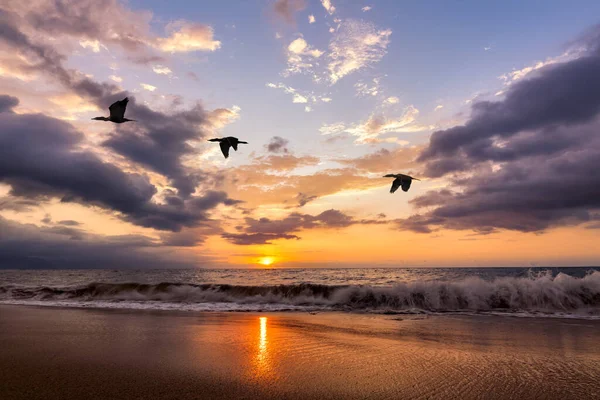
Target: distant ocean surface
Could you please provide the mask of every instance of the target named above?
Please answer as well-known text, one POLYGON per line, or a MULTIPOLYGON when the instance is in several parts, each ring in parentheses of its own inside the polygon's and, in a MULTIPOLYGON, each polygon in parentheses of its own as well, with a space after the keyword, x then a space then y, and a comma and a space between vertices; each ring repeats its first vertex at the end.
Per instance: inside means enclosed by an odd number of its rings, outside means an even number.
POLYGON ((374 268, 352 269, 266 269, 110 270, 0 270, 0 304, 19 304, 45 306, 195 311, 297 311, 310 312, 331 311, 394 314, 428 314, 449 313, 472 314, 496 314, 518 316, 600 319, 600 267, 574 267, 570 268, 374 268))

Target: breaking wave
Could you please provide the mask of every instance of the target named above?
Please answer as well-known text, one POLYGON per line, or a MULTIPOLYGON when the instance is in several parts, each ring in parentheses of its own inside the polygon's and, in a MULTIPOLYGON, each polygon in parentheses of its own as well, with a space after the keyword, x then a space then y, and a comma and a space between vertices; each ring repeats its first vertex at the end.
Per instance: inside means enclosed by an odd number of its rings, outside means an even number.
POLYGON ((554 277, 548 272, 529 277, 504 277, 489 281, 474 277, 455 281, 430 281, 402 283, 387 287, 350 285, 338 286, 305 283, 297 284, 266 286, 250 286, 219 284, 160 283, 156 284, 128 283, 92 283, 80 286, 62 287, 34 287, 15 285, 0 286, 0 304, 27 304, 84 307, 165 309, 215 311, 248 311, 325 310, 373 312, 382 313, 508 313, 516 315, 574 316, 600 318, 600 272, 596 271, 580 278, 561 273, 554 277))

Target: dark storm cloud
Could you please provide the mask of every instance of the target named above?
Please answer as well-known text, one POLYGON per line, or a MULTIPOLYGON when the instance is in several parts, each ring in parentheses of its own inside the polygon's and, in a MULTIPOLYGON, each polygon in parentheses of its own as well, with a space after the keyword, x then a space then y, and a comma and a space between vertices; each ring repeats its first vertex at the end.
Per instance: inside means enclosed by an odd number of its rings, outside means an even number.
POLYGON ((189 171, 182 164, 181 157, 193 153, 194 149, 188 142, 200 140, 206 136, 208 130, 222 123, 219 119, 222 113, 232 113, 228 110, 219 110, 221 114, 207 113, 199 104, 188 110, 166 113, 155 111, 145 105, 136 103, 135 99, 126 92, 120 91, 116 85, 96 82, 64 66, 65 57, 50 45, 34 42, 24 33, 20 31, 16 23, 20 17, 0 10, 0 40, 13 47, 17 51, 27 56, 29 63, 25 68, 38 71, 51 77, 76 94, 94 103, 107 115, 109 106, 115 101, 130 96, 130 102, 127 109, 127 116, 139 122, 122 126, 110 136, 104 145, 127 158, 169 178, 181 197, 189 197, 200 183, 214 184, 213 178, 202 173, 189 171))
POLYGON ((22 224, 0 217, 0 268, 58 268, 63 269, 78 268, 104 268, 108 265, 112 268, 153 268, 176 267, 193 267, 194 263, 159 247, 157 243, 151 239, 143 236, 130 235, 118 236, 101 236, 89 234, 81 230, 64 227, 41 228, 30 224, 22 224))
POLYGON ((207 220, 206 212, 220 204, 235 205, 236 201, 228 198, 224 192, 209 192, 204 196, 185 199, 171 199, 165 204, 158 204, 151 201, 157 190, 145 175, 126 173, 114 165, 102 161, 93 153, 79 150, 78 145, 84 136, 68 123, 38 114, 37 115, 2 113, 0 117, 0 181, 11 186, 11 196, 42 201, 52 197, 58 197, 64 202, 77 202, 119 212, 122 219, 137 225, 163 230, 178 231, 185 227, 198 226, 201 221, 207 220))
MULTIPOLYGON (((188 172, 181 162, 183 156, 193 153, 194 149, 188 142, 194 140, 199 140, 206 135, 203 126, 210 123, 203 108, 198 105, 190 110, 167 114, 154 111, 143 105, 136 103, 134 98, 130 98, 130 102, 128 106, 128 115, 139 122, 122 128, 112 133, 103 145, 131 160, 170 178, 174 187, 177 188, 180 196, 186 197, 193 193, 195 188, 207 178, 201 174, 188 172)), ((126 96, 122 93, 98 102, 109 106, 114 99, 122 98, 126 96)))
POLYGON ((439 227, 454 229, 471 229, 488 233, 498 228, 528 232, 541 231, 553 226, 570 225, 591 221, 593 210, 600 210, 600 176, 597 172, 600 155, 600 140, 595 140, 576 150, 565 152, 555 156, 533 157, 507 163, 500 171, 479 174, 462 182, 463 191, 459 193, 447 190, 430 192, 411 201, 417 208, 430 207, 438 207, 423 215, 414 216, 400 222, 401 228, 421 232, 429 232, 439 227))
MULTIPOLYGON (((528 151, 539 154, 547 152, 547 147, 553 147, 553 143, 546 147, 542 139, 548 136, 547 131, 559 126, 570 127, 589 121, 595 117, 600 110, 600 54, 594 51, 576 60, 545 67, 536 76, 519 81, 511 85, 503 101, 495 102, 484 101, 473 104, 471 119, 464 125, 433 133, 428 147, 421 154, 418 160, 428 162, 426 171, 429 176, 439 176, 458 170, 463 170, 478 161, 502 159, 503 152, 497 149, 497 140, 511 140, 515 135, 529 131, 546 131, 537 133, 541 138, 535 137, 530 139, 528 151), (466 162, 460 163, 452 163, 447 160, 455 157, 459 157, 466 162), (445 164, 445 168, 439 168, 439 164, 445 164)), ((528 155, 524 149, 521 156, 528 155)))
POLYGON ((290 143, 289 142, 288 140, 278 136, 274 136, 266 146, 268 152, 277 153, 288 153, 289 149, 288 151, 287 145, 290 143))
POLYGON ((226 233, 221 236, 235 244, 270 244, 271 240, 282 239, 301 239, 293 233, 303 230, 322 228, 336 229, 334 228, 345 228, 357 224, 387 224, 387 221, 369 220, 358 220, 338 210, 331 209, 314 216, 309 214, 293 213, 282 219, 277 220, 266 218, 254 219, 256 218, 245 218, 245 225, 237 227, 238 231, 243 231, 243 233, 237 234, 226 233))
POLYGON ((450 181, 452 190, 431 191, 412 200, 412 204, 423 212, 398 222, 399 228, 427 234, 441 228, 489 233, 501 229, 529 232, 537 232, 558 226, 575 225, 592 221, 600 207, 600 176, 598 170, 600 155, 600 57, 598 42, 600 29, 586 35, 588 52, 577 59, 545 67, 522 80, 512 84, 504 100, 497 102, 479 102, 474 105, 471 119, 465 125, 434 133, 428 146, 419 157, 425 164, 426 176, 435 177, 464 171, 470 174, 453 176, 450 181))
POLYGON ((10 112, 15 107, 19 104, 19 100, 15 97, 7 95, 0 95, 0 113, 5 112, 10 112))

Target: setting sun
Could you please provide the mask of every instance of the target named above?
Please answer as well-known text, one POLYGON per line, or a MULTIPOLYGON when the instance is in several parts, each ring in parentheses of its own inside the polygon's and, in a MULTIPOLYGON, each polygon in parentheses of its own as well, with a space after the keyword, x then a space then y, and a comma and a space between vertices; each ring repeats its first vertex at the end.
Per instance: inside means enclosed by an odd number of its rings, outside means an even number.
POLYGON ((258 260, 258 263, 265 266, 269 266, 273 264, 275 261, 274 257, 263 257, 258 260))

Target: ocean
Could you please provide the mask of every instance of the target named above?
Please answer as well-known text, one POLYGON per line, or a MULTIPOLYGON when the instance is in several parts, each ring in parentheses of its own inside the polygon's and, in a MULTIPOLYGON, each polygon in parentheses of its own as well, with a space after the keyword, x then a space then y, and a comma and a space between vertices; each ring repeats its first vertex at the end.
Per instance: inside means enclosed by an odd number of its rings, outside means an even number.
POLYGON ((0 270, 0 304, 10 304, 88 308, 108 308, 162 310, 235 312, 287 311, 320 312, 328 311, 391 314, 449 314, 506 315, 524 317, 544 317, 600 319, 600 267, 575 267, 571 268, 372 268, 350 269, 238 269, 136 270, 0 270))

